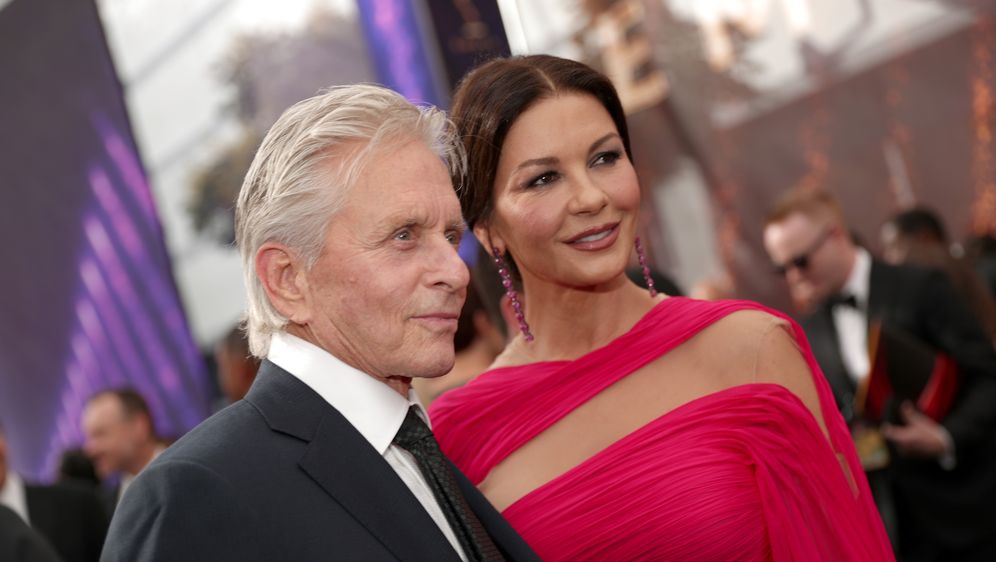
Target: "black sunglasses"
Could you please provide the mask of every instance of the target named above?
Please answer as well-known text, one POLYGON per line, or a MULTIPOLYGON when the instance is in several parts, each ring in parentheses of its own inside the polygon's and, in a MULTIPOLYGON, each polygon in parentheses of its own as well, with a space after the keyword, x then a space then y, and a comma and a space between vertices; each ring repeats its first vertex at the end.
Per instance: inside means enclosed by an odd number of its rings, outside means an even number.
POLYGON ((809 266, 811 257, 826 241, 834 231, 834 227, 828 227, 822 231, 820 235, 806 251, 799 255, 788 260, 781 264, 772 264, 776 274, 783 276, 791 269, 805 270, 809 266))

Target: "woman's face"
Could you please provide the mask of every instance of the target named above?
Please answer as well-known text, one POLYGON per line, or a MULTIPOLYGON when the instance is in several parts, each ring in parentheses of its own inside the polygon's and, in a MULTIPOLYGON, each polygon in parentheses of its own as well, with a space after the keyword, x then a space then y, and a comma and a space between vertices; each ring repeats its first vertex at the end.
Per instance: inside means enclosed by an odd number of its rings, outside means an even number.
POLYGON ((590 95, 569 93, 541 100, 521 115, 508 132, 499 160, 494 189, 494 211, 487 224, 475 227, 479 238, 511 253, 527 286, 537 280, 573 287, 593 287, 615 279, 623 273, 632 250, 640 199, 640 191, 635 171, 625 152, 623 142, 610 115, 597 99, 590 95))

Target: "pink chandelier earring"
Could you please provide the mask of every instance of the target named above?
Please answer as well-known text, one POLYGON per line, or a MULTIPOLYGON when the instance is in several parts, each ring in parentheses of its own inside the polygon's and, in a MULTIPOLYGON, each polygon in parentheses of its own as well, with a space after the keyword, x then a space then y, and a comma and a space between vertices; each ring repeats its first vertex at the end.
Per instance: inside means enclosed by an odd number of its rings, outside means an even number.
POLYGON ((644 250, 640 238, 636 236, 635 241, 635 248, 640 266, 651 298, 656 297, 658 293, 648 267, 644 250))
POLYGON ((510 272, 501 254, 497 248, 493 247, 492 250, 494 261, 501 279, 502 284, 512 306, 522 334, 527 342, 532 342, 534 338, 526 321, 522 310, 522 306, 520 302, 511 277, 510 272))

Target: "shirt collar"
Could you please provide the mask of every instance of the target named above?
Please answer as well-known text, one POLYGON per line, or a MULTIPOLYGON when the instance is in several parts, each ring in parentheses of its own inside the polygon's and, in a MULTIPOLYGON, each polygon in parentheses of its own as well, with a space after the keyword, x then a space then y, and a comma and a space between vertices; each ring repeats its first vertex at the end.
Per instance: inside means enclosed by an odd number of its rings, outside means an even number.
POLYGON ((862 248, 857 248, 853 267, 845 284, 842 290, 842 294, 848 294, 854 296, 859 306, 863 307, 867 307, 870 288, 870 282, 871 266, 872 260, 870 254, 862 248))
POLYGON ((382 455, 386 452, 400 428, 410 407, 414 405, 422 418, 428 425, 428 418, 414 391, 410 388, 407 399, 383 382, 345 363, 320 347, 285 332, 273 334, 267 359, 302 381, 342 414, 355 429, 382 455))
POLYGON ((5 505, 15 512, 26 522, 30 523, 29 514, 27 508, 25 486, 23 481, 19 474, 11 470, 7 470, 4 487, 0 491, 0 505, 5 505))

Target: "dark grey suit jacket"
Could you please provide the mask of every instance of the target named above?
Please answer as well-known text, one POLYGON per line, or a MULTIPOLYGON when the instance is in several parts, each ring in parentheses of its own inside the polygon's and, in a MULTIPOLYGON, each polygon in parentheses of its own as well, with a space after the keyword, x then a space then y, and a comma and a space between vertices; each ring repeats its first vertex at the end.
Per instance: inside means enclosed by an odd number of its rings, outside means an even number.
MULTIPOLYGON (((962 375, 959 391, 952 409, 941 422, 955 442, 957 465, 954 470, 944 471, 935 460, 913 458, 895 454, 890 471, 899 518, 900 535, 915 537, 918 541, 947 548, 962 548, 990 537, 996 526, 996 353, 966 305, 957 295, 943 272, 907 266, 892 266, 877 261, 872 263, 868 309, 869 322, 876 320, 901 329, 953 357, 962 375)), ((845 419, 852 421, 855 387, 844 366, 830 308, 824 305, 811 316, 801 321, 818 362, 832 388, 845 419)))
MULTIPOLYGON (((264 361, 247 398, 217 413, 174 444, 136 478, 116 510, 102 558, 104 562, 173 561, 349 561, 460 561, 442 532, 392 468, 345 418, 304 383, 268 361, 264 361)), ((485 498, 454 468, 467 501, 508 560, 539 560, 485 498)))

